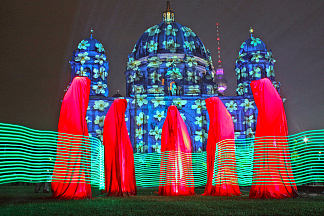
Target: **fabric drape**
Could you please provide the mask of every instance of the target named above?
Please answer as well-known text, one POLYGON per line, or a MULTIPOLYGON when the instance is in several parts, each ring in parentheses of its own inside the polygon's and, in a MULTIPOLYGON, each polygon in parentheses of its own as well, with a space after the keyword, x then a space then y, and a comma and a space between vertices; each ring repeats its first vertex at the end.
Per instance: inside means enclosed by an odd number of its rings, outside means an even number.
POLYGON ((104 125, 103 140, 105 151, 105 191, 108 195, 119 196, 136 195, 137 188, 136 187, 134 160, 133 150, 128 133, 125 120, 125 113, 127 106, 127 101, 124 99, 116 99, 111 106, 105 118, 104 125))
POLYGON ((258 113, 256 131, 255 135, 254 150, 253 175, 253 180, 249 196, 251 198, 271 198, 278 199, 298 196, 297 195, 297 190, 292 171, 291 169, 290 156, 287 139, 288 132, 285 112, 281 98, 269 79, 266 78, 251 82, 251 87, 256 105, 258 109, 258 113))
POLYGON ((232 117, 222 102, 218 97, 213 97, 205 100, 210 120, 207 143, 207 182, 204 194, 202 195, 227 196, 232 196, 241 195, 237 178, 236 166, 235 151, 234 128, 232 117), (215 163, 215 156, 216 156, 217 160, 215 163))
POLYGON ((178 195, 194 195, 194 181, 192 167, 192 148, 190 138, 185 124, 176 106, 170 106, 167 112, 167 116, 163 125, 162 131, 161 142, 161 155, 160 178, 159 195, 175 196, 178 195))
POLYGON ((89 165, 91 156, 86 119, 86 114, 89 98, 91 80, 86 77, 75 77, 70 86, 63 99, 61 109, 58 127, 58 135, 57 154, 52 179, 52 183, 53 197, 59 199, 78 199, 91 198, 90 171, 90 167, 89 165))

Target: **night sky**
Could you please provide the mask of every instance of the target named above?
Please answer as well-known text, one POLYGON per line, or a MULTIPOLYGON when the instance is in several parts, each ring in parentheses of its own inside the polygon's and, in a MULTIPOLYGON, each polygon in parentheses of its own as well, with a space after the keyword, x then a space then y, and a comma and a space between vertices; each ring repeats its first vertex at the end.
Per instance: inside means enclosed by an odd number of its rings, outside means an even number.
MULTIPOLYGON (((32 0, 2 1, 0 6, 1 48, 0 56, 1 76, 0 82, 1 102, 0 122, 17 124, 43 130, 57 130, 60 106, 60 100, 64 94, 64 90, 70 80, 70 70, 69 61, 79 42, 89 36, 90 29, 94 28, 94 37, 103 43, 110 66, 108 85, 111 96, 118 88, 125 96, 125 69, 128 55, 139 38, 146 29, 162 21, 162 13, 165 9, 166 1, 162 0, 102 0, 80 1, 68 0, 62 1, 32 0)), ((229 87, 225 95, 235 95, 236 81, 234 67, 240 46, 249 36, 249 27, 253 25, 256 37, 260 37, 272 51, 274 57, 277 61, 275 65, 276 80, 281 82, 281 95, 287 98, 285 105, 290 134, 311 129, 324 129, 324 0, 263 1, 231 0, 173 0, 170 5, 175 12, 175 21, 191 28, 211 52, 214 64, 216 63, 216 22, 220 22, 222 53, 224 72, 229 87)))

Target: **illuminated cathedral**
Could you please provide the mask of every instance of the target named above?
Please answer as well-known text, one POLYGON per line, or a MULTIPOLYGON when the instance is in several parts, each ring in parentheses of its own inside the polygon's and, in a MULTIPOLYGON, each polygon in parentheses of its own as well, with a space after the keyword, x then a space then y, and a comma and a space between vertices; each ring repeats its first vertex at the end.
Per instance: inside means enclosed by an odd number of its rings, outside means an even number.
MULTIPOLYGON (((251 28, 249 37, 241 46, 235 64, 235 68, 237 81, 236 96, 223 96, 226 89, 226 83, 223 77, 223 71, 220 58, 218 62, 218 68, 214 68, 210 53, 196 34, 190 28, 175 22, 175 14, 168 4, 161 23, 147 29, 138 40, 128 58, 125 74, 126 82, 126 99, 128 103, 125 118, 134 152, 144 153, 151 152, 160 152, 160 147, 162 128, 167 112, 167 108, 171 105, 176 105, 180 112, 190 134, 193 152, 206 151, 207 136, 209 124, 209 119, 204 99, 218 95, 231 114, 234 124, 236 138, 244 138, 253 137, 256 126, 257 109, 249 85, 251 81, 267 77, 271 80, 278 91, 280 83, 275 81, 274 62, 271 51, 267 49, 265 44, 261 39, 254 36, 251 28)), ((109 70, 109 66, 103 45, 93 37, 92 31, 89 39, 82 40, 73 54, 71 61, 71 80, 76 76, 87 76, 91 81, 91 89, 86 121, 88 125, 89 134, 102 140, 104 121, 107 112, 115 97, 108 97, 107 78, 109 70)), ((219 44, 219 34, 216 40, 219 44)))

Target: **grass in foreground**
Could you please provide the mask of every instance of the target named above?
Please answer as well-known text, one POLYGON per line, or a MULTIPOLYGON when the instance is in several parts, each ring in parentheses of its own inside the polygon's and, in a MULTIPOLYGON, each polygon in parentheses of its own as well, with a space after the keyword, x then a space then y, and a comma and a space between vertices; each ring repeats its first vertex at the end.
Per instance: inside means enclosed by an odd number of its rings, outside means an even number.
MULTIPOLYGON (((192 215, 304 215, 324 215, 324 196, 308 197, 302 197, 294 199, 278 200, 254 200, 248 199, 248 191, 243 191, 243 196, 230 198, 226 197, 207 197, 198 195, 183 197, 173 197, 159 196, 156 194, 157 188, 150 189, 138 188, 138 196, 130 197, 105 197, 101 195, 98 190, 93 190, 93 200, 71 200, 65 201, 52 199, 50 194, 39 193, 35 194, 33 190, 34 186, 8 186, 2 185, 0 188, 0 215, 97 215, 192 215)), ((204 189, 196 189, 196 194, 201 194, 204 189)))

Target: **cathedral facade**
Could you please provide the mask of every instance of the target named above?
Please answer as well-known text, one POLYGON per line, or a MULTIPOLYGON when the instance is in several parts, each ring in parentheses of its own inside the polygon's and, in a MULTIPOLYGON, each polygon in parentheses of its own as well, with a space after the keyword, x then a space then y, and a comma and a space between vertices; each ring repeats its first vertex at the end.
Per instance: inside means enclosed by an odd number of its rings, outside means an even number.
MULTIPOLYGON (((268 77, 279 91, 279 82, 276 82, 273 67, 275 61, 272 57, 271 52, 260 38, 254 37, 251 30, 251 36, 241 45, 235 65, 237 83, 236 96, 222 96, 226 87, 222 81, 222 70, 215 69, 209 52, 197 35, 191 29, 176 22, 174 13, 168 5, 161 23, 147 29, 138 40, 129 56, 125 73, 126 83, 126 99, 128 103, 125 118, 134 152, 144 153, 153 152, 160 152, 162 126, 166 117, 168 106, 173 105, 177 106, 187 126, 191 139, 193 152, 205 151, 209 124, 209 119, 204 99, 218 95, 233 117, 236 138, 246 138, 253 137, 256 125, 257 111, 249 85, 252 80, 268 77)), ((107 79, 109 66, 103 45, 93 37, 91 32, 90 38, 81 41, 74 53, 70 62, 71 66, 71 80, 76 76, 87 76, 91 81, 91 89, 87 115, 87 121, 89 134, 102 140, 103 127, 106 114, 115 97, 108 97, 107 79)))

